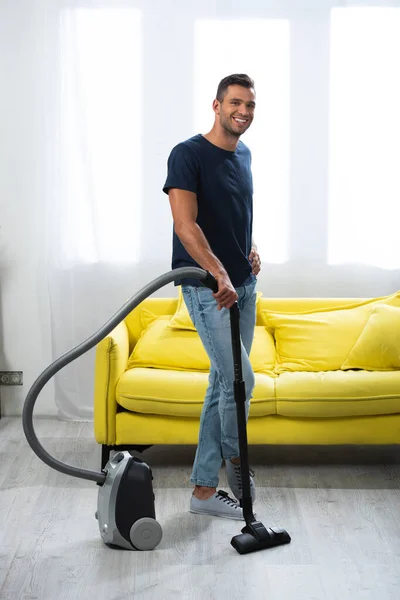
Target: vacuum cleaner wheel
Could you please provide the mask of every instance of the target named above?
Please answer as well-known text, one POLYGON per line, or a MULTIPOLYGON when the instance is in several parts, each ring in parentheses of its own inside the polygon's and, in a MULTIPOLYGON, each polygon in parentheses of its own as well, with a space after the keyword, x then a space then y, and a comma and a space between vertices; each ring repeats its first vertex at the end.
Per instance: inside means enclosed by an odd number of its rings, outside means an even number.
POLYGON ((152 550, 159 544, 162 538, 162 529, 160 524, 156 520, 149 517, 144 517, 134 522, 130 530, 130 539, 133 546, 139 550, 152 550))

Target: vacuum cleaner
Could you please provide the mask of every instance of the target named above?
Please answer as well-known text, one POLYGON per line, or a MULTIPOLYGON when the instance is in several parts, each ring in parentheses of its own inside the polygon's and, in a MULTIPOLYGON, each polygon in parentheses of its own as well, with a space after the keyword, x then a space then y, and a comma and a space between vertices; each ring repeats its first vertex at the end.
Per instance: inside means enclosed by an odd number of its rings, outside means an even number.
MULTIPOLYGON (((100 472, 83 469, 61 462, 46 451, 36 436, 33 424, 33 412, 36 401, 44 385, 62 368, 95 346, 104 338, 137 306, 146 298, 163 286, 182 278, 195 278, 214 292, 218 292, 218 285, 212 274, 200 268, 184 267, 167 272, 155 279, 124 304, 107 323, 94 334, 56 360, 40 374, 30 389, 24 403, 22 417, 24 433, 29 444, 38 457, 50 467, 64 474, 96 482, 99 487, 96 516, 102 541, 108 546, 134 550, 153 550, 162 540, 162 529, 155 516, 155 498, 152 485, 153 477, 151 469, 145 462, 126 451, 117 452, 100 472)), ((245 386, 242 375, 240 332, 239 325, 240 315, 237 303, 230 308, 231 333, 235 376, 234 387, 238 426, 243 496, 241 503, 246 524, 241 533, 232 538, 231 544, 239 554, 243 554, 288 543, 292 540, 285 530, 271 527, 267 528, 254 518, 250 486, 245 407, 245 386)))

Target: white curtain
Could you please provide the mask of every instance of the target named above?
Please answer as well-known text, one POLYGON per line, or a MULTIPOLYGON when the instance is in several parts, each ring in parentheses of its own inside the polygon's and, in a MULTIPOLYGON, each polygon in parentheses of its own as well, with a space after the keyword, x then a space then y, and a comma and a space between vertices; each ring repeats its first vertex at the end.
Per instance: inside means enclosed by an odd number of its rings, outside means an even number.
MULTIPOLYGON (((28 265, 31 295, 37 298, 35 318, 41 356, 23 354, 29 382, 44 366, 97 330, 130 296, 155 277, 170 269, 172 222, 167 198, 162 192, 168 155, 175 143, 211 128, 213 121, 211 105, 219 79, 232 72, 248 72, 255 80, 257 95, 256 119, 244 140, 252 149, 255 190, 255 235, 263 263, 258 289, 271 296, 379 296, 400 289, 399 197, 400 191, 400 93, 397 58, 400 54, 400 2, 362 2, 308 1, 302 9, 298 2, 210 0, 127 0, 116 2, 101 0, 3 0, 0 6, 4 82, 9 82, 9 99, 2 106, 4 164, 12 165, 6 149, 11 148, 15 170, 3 167, 7 204, 18 203, 20 213, 29 215, 28 265)), ((52 398, 61 418, 92 419, 94 349, 63 370, 55 379, 52 398)), ((163 296, 177 295, 171 284, 156 293, 163 296)))

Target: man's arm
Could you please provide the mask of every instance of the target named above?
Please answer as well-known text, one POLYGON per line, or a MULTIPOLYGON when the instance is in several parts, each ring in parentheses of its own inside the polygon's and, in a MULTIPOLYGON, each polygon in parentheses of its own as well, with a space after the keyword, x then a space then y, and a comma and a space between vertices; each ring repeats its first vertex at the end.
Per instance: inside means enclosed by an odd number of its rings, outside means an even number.
POLYGON ((209 271, 216 278, 218 285, 218 293, 214 294, 214 297, 217 301, 219 310, 223 307, 230 308, 238 297, 235 290, 223 265, 214 254, 202 230, 196 222, 198 212, 197 197, 195 193, 175 188, 171 188, 168 193, 174 224, 174 231, 189 254, 203 269, 209 271))

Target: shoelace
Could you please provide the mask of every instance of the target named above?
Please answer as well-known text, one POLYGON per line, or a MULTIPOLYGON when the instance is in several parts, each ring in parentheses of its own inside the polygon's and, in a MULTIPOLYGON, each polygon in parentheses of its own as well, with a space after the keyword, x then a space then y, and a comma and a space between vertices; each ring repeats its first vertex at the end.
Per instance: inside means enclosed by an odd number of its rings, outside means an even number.
MULTIPOLYGON (((242 488, 241 472, 241 468, 239 463, 238 465, 234 465, 234 469, 240 492, 242 488)), ((253 477, 255 476, 255 472, 250 468, 249 467, 249 472, 252 478, 253 477)))
POLYGON ((231 507, 235 508, 236 509, 240 508, 240 507, 233 499, 229 497, 228 493, 222 490, 218 490, 217 495, 218 499, 226 503, 231 507))

